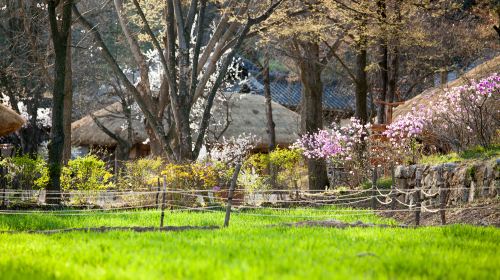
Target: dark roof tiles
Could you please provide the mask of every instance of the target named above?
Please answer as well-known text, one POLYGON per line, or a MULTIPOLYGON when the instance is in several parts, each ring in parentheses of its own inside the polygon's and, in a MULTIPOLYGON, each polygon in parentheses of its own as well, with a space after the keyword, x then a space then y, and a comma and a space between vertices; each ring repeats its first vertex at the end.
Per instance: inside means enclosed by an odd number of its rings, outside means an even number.
MULTIPOLYGON (((284 106, 291 107, 296 107, 300 104, 302 95, 302 84, 299 82, 290 82, 285 80, 271 81, 271 92, 272 100, 284 106)), ((323 98, 323 103, 324 109, 331 110, 354 110, 355 106, 355 100, 354 96, 342 92, 333 84, 324 85, 323 98)), ((264 95, 263 86, 254 79, 250 79, 246 84, 252 93, 260 95, 264 95)), ((238 85, 233 85, 226 91, 233 92, 241 92, 242 86, 238 85)))

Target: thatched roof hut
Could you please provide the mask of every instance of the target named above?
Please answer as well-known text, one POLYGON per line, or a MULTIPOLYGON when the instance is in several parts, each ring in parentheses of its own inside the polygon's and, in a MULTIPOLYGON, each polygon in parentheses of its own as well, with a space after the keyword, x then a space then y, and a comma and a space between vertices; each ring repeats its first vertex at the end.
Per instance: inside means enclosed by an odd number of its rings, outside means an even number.
POLYGON ((18 114, 11 109, 1 104, 0 105, 0 136, 3 136, 11 133, 19 129, 25 122, 25 120, 18 114))
POLYGON ((465 84, 472 80, 479 80, 488 76, 493 73, 500 73, 500 55, 494 58, 477 66, 458 78, 444 85, 446 86, 429 88, 413 98, 408 100, 402 105, 395 108, 393 112, 393 120, 395 120, 399 117, 411 112, 413 107, 419 107, 419 105, 424 105, 430 104, 430 102, 436 103, 441 97, 441 96, 447 89, 465 84))
MULTIPOLYGON (((215 136, 222 140, 222 136, 227 138, 236 137, 243 133, 257 136, 257 141, 253 144, 260 149, 267 146, 267 121, 265 107, 265 97, 251 94, 228 94, 228 101, 223 104, 216 104, 212 111, 214 116, 211 122, 211 127, 207 137, 215 136), (226 113, 227 106, 229 106, 229 114, 226 113), (218 123, 223 123, 222 127, 217 126, 218 123), (229 120, 227 127, 224 123, 229 120), (217 129, 211 130, 216 125, 217 129)), ((97 146, 112 147, 116 146, 117 142, 103 132, 93 120, 92 116, 89 115, 81 119, 72 123, 72 144, 79 146, 97 146)), ((287 146, 294 142, 298 137, 300 122, 299 115, 285 107, 275 102, 272 102, 277 144, 281 146, 287 146)), ((126 139, 126 121, 122 112, 121 104, 117 102, 103 109, 97 111, 93 113, 106 128, 126 139)), ((144 143, 148 138, 144 124, 138 118, 133 118, 132 124, 133 136, 133 144, 144 143)))
MULTIPOLYGON (((72 133, 71 140, 73 145, 80 146, 96 146, 113 147, 117 145, 116 141, 107 135, 94 121, 91 115, 88 115, 72 123, 71 127, 72 133)), ((104 108, 93 113, 97 120, 109 130, 125 139, 127 138, 127 122, 123 113, 122 107, 120 102, 116 102, 104 108)), ((144 142, 148 137, 143 123, 137 118, 132 118, 133 144, 144 142)))
MULTIPOLYGON (((221 135, 226 138, 237 137, 243 133, 255 135, 257 138, 254 144, 256 149, 265 149, 268 145, 266 106, 264 96, 253 94, 234 94, 228 94, 228 101, 223 104, 217 104, 212 111, 213 115, 212 124, 216 123, 224 123, 225 120, 229 120, 226 130, 221 135), (229 114, 227 113, 226 106, 230 107, 229 114)), ((272 106, 273 120, 275 124, 276 144, 283 147, 288 146, 297 140, 299 136, 300 122, 300 116, 284 106, 272 101, 272 106)), ((212 134, 216 134, 218 130, 222 132, 224 125, 220 128, 214 129, 212 125, 212 130, 216 130, 212 134)))

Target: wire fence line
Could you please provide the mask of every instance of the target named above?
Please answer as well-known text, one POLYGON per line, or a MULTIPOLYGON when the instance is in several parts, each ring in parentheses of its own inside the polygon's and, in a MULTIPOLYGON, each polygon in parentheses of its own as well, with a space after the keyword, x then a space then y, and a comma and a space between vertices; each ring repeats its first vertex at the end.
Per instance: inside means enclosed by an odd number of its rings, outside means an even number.
POLYGON ((472 191, 467 187, 452 187, 442 184, 423 189, 417 179, 411 188, 401 189, 393 182, 389 188, 378 188, 375 170, 371 188, 363 189, 338 189, 322 191, 307 191, 299 189, 261 189, 257 190, 237 189, 233 186, 228 190, 202 189, 180 189, 166 183, 165 177, 163 187, 159 183, 145 188, 105 190, 70 190, 57 192, 40 190, 6 189, 0 190, 0 215, 22 215, 45 214, 60 216, 123 215, 153 213, 161 213, 161 225, 163 225, 164 212, 169 213, 191 211, 223 214, 224 207, 227 222, 231 213, 241 216, 277 217, 281 219, 332 218, 344 216, 360 216, 372 214, 415 213, 415 224, 420 225, 420 213, 440 213, 442 224, 446 224, 445 211, 463 210, 498 209, 490 206, 447 206, 447 195, 453 191, 472 191), (43 209, 47 207, 60 207, 60 205, 41 203, 42 197, 48 195, 59 195, 63 200, 63 206, 71 209, 43 209), (20 204, 18 210, 5 207, 11 200, 20 204), (306 210, 314 215, 294 214, 291 210, 306 210), (339 207, 334 210, 329 207, 339 207), (440 198, 436 203, 435 198, 440 198))
MULTIPOLYGON (((8 189, 5 191, 0 190, 0 195, 5 194, 21 194, 30 192, 36 194, 42 192, 53 194, 69 195, 72 194, 111 194, 118 195, 122 194, 133 195, 150 194, 159 192, 156 190, 151 190, 151 188, 142 188, 148 191, 134 190, 100 190, 62 191, 30 190, 8 189)), ((235 192, 256 193, 295 193, 297 192, 304 195, 314 196, 320 195, 325 196, 329 195, 342 196, 351 196, 371 192, 371 189, 358 190, 354 189, 346 189, 321 191, 299 190, 290 189, 286 190, 280 189, 275 190, 271 189, 255 190, 255 191, 243 189, 235 189, 235 192)), ((215 192, 213 189, 176 189, 168 188, 167 193, 200 193, 215 192)), ((403 190, 399 188, 384 189, 376 188, 379 193, 383 191, 391 193, 394 190, 403 194, 410 194, 415 192, 415 189, 403 190)), ((449 188, 440 188, 440 190, 470 190, 470 187, 451 187, 449 188)))
MULTIPOLYGON (((379 193, 378 195, 367 195, 349 198, 337 199, 326 199, 276 200, 277 203, 283 202, 292 203, 304 203, 296 207, 286 208, 280 207, 249 205, 243 205, 234 207, 238 209, 285 211, 292 209, 298 210, 303 209, 311 210, 315 212, 344 212, 357 213, 361 212, 368 213, 413 212, 418 209, 415 204, 408 204, 396 198, 391 198, 391 193, 387 194, 379 193), (409 209, 358 209, 354 208, 340 209, 329 209, 317 208, 317 206, 346 206, 353 205, 371 200, 376 199, 382 205, 387 205, 391 203, 395 200, 398 204, 408 208, 409 209), (379 198, 389 199, 389 201, 383 201, 379 198)), ((105 208, 89 208, 94 204, 87 204, 77 205, 80 207, 90 207, 85 209, 40 210, 18 210, 4 209, 0 210, 0 214, 43 214, 88 213, 106 213, 119 214, 128 213, 133 214, 139 211, 119 212, 125 210, 132 210, 149 209, 145 212, 159 211, 159 203, 154 203, 146 204, 151 199, 136 200, 139 205, 129 206, 121 206, 105 208)), ((222 209, 223 205, 201 206, 189 206, 175 203, 180 200, 171 199, 165 200, 170 212, 171 211, 188 210, 201 211, 209 209, 222 209)), ((184 193, 177 191, 173 193, 183 196, 210 197, 208 196, 195 195, 185 191, 184 193)), ((445 210, 462 209, 480 209, 476 207, 464 207, 445 208, 445 210)), ((423 205, 418 208, 429 212, 438 210, 423 205)), ((220 202, 226 202, 230 198, 224 197, 220 197, 220 202)), ((143 192, 147 194, 156 194, 156 192, 143 192)), ((57 206, 54 204, 44 204, 50 206, 57 206)), ((36 203, 29 204, 33 206, 39 205, 36 203)))
MULTIPOLYGON (((411 196, 419 192, 425 197, 435 197, 440 191, 463 190, 471 190, 464 187, 450 188, 440 188, 431 194, 422 189, 414 189, 404 190, 394 187, 389 189, 348 190, 346 195, 343 191, 318 194, 305 191, 290 190, 284 191, 280 189, 278 194, 273 190, 268 190, 250 191, 242 189, 235 190, 235 193, 240 195, 244 198, 233 198, 233 200, 239 201, 243 200, 246 204, 271 203, 275 204, 284 203, 296 203, 324 205, 344 203, 348 204, 365 201, 367 199, 376 199, 380 204, 385 205, 390 204, 399 195, 411 196)), ((215 201, 224 202, 228 200, 227 191, 199 190, 167 189, 165 190, 131 191, 81 191, 59 192, 63 197, 68 196, 83 200, 87 198, 92 199, 100 198, 111 201, 115 200, 119 208, 119 198, 135 198, 139 208, 141 202, 155 199, 157 205, 159 197, 164 194, 171 196, 169 200, 174 200, 171 195, 196 198, 202 200, 201 204, 215 201)), ((4 192, 0 192, 0 199, 18 199, 17 195, 27 195, 20 198, 23 205, 32 206, 40 205, 45 206, 58 206, 54 204, 41 203, 31 200, 38 195, 41 195, 43 191, 39 190, 7 190, 4 192)), ((72 204, 70 203, 65 206, 96 207, 94 203, 90 204, 80 203, 72 204)), ((407 207, 414 206, 397 199, 396 202, 407 207)), ((108 208, 118 209, 110 203, 108 208)))

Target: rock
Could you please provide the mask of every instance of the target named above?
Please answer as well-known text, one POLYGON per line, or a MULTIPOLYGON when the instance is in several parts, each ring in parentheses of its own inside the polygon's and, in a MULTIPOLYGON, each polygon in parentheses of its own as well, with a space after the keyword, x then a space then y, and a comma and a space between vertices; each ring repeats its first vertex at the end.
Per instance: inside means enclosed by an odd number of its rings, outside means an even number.
POLYGON ((457 169, 458 164, 456 163, 446 163, 442 165, 443 170, 446 171, 453 171, 456 167, 457 169))
POLYGON ((417 165, 410 165, 409 167, 408 165, 408 170, 407 177, 409 178, 413 178, 415 177, 415 173, 417 168, 417 165))
MULTIPOLYGON (((454 205, 473 201, 479 198, 494 197, 500 195, 500 157, 499 159, 458 163, 447 163, 433 166, 429 165, 396 166, 395 171, 396 185, 398 189, 405 190, 413 189, 415 186, 415 175, 417 169, 422 170, 422 176, 421 183, 422 189, 426 194, 423 198, 422 204, 428 199, 431 205, 439 203, 439 195, 434 196, 432 195, 439 191, 439 185, 449 190, 447 197, 448 204, 454 205), (439 173, 441 176, 440 182, 438 182, 439 173), (442 181, 442 185, 438 184, 442 181)), ((405 195, 405 202, 410 203, 412 198, 405 195)))
POLYGON ((490 224, 483 220, 482 219, 479 223, 479 225, 484 226, 489 226, 490 224))
POLYGON ((405 166, 399 165, 398 167, 397 165, 394 172, 395 178, 404 179, 408 178, 408 173, 405 166))
POLYGON ((431 173, 428 174, 423 178, 422 183, 422 188, 427 189, 431 188, 432 184, 433 186, 433 181, 434 183, 433 177, 431 173))

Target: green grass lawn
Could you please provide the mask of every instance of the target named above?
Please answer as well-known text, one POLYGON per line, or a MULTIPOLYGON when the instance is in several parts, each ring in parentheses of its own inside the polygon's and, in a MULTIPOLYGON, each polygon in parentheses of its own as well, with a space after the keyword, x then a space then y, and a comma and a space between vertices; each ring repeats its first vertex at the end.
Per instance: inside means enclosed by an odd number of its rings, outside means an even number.
MULTIPOLYGON (((322 211, 310 209, 276 210, 259 210, 232 215, 230 228, 215 230, 194 230, 179 232, 108 232, 104 233, 86 232, 59 233, 52 235, 17 233, 0 233, 0 279, 304 279, 358 279, 362 278, 393 279, 500 279, 499 254, 500 230, 460 225, 412 229, 392 228, 356 228, 342 229, 320 228, 294 228, 270 225, 308 219, 324 219, 333 218, 350 222, 357 220, 376 223, 395 223, 366 213, 346 216, 353 213, 331 208, 322 211)), ((156 210, 124 213, 63 216, 44 214, 16 215, 0 215, 0 230, 53 229, 73 227, 118 226, 157 226, 159 221, 159 214, 156 210)), ((167 225, 222 225, 224 212, 167 212, 166 219, 167 225)))

